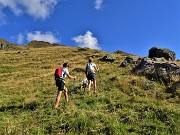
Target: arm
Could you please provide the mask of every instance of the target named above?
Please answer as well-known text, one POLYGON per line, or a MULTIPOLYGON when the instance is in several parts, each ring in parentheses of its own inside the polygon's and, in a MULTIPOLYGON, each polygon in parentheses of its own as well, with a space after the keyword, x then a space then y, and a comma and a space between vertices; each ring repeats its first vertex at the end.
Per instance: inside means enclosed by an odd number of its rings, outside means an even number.
POLYGON ((99 69, 99 68, 95 67, 95 69, 98 73, 99 69))
POLYGON ((76 76, 74 76, 70 75, 68 70, 67 68, 65 72, 68 77, 68 78, 72 79, 76 79, 76 76))
POLYGON ((72 76, 68 74, 66 75, 71 79, 76 79, 76 76, 72 76))
POLYGON ((98 73, 99 70, 100 69, 95 66, 97 65, 94 65, 95 72, 96 70, 98 73))

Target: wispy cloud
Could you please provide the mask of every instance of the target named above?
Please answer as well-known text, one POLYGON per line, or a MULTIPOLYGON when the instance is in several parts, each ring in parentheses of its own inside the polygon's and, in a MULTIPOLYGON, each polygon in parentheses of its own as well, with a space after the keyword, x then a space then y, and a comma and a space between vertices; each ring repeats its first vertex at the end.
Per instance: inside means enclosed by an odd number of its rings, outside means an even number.
POLYGON ((17 38, 17 43, 21 45, 22 44, 26 41, 30 42, 30 41, 34 40, 39 41, 43 41, 51 43, 59 43, 60 41, 60 37, 59 39, 56 35, 49 31, 50 32, 33 31, 35 32, 29 32, 25 34, 20 33, 17 38))
POLYGON ((99 10, 100 9, 102 8, 103 0, 95 0, 95 9, 99 10))
POLYGON ((43 19, 43 20, 47 18, 53 12, 54 8, 57 4, 59 0, 0 0, 0 18, 4 14, 6 14, 2 11, 6 8, 6 9, 10 9, 15 15, 27 14, 33 17, 34 18, 39 19, 43 19))
POLYGON ((18 36, 17 43, 21 45, 22 43, 23 45, 24 39, 24 35, 20 33, 19 35, 18 33, 18 36))
POLYGON ((88 47, 88 48, 100 50, 101 48, 99 46, 98 41, 96 37, 93 37, 93 33, 92 33, 89 31, 88 30, 84 36, 81 36, 83 35, 77 36, 71 39, 73 40, 77 43, 79 47, 88 47))
POLYGON ((25 9, 28 14, 36 18, 41 19, 46 19, 52 12, 56 4, 57 4, 58 0, 33 0, 29 1, 25 0, 21 0, 20 2, 25 9))

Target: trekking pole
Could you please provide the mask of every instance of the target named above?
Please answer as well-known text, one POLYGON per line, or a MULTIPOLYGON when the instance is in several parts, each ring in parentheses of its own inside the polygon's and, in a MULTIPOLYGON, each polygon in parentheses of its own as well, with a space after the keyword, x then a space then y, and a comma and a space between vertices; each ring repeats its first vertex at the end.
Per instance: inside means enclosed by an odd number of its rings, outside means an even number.
POLYGON ((74 79, 74 87, 72 91, 72 98, 74 104, 75 95, 74 97, 75 93, 76 81, 76 79, 74 79))

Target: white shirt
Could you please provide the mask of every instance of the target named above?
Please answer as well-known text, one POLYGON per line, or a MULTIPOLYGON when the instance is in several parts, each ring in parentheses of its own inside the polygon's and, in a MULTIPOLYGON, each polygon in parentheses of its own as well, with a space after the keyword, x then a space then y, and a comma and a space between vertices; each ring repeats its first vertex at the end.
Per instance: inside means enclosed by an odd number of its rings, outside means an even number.
POLYGON ((92 63, 88 63, 86 66, 86 71, 89 73, 95 73, 96 64, 92 63))
POLYGON ((69 72, 67 68, 63 67, 62 70, 62 77, 60 78, 64 79, 68 76, 66 75, 70 73, 69 72))

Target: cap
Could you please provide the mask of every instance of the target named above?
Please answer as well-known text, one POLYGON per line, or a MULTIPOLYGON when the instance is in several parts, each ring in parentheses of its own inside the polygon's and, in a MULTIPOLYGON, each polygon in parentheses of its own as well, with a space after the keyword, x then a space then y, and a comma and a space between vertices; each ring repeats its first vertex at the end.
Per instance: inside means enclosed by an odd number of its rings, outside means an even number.
POLYGON ((64 63, 63 66, 64 67, 69 67, 68 63, 64 63))

